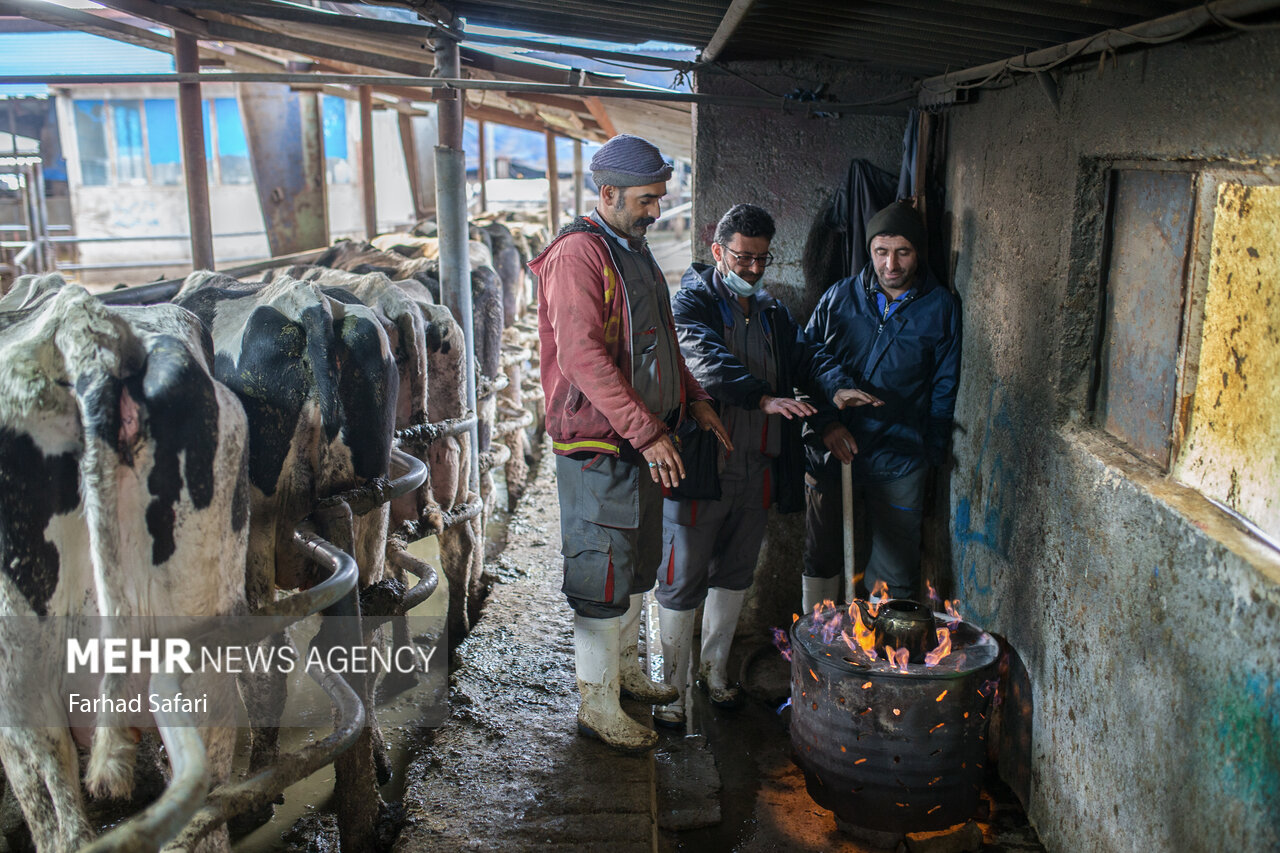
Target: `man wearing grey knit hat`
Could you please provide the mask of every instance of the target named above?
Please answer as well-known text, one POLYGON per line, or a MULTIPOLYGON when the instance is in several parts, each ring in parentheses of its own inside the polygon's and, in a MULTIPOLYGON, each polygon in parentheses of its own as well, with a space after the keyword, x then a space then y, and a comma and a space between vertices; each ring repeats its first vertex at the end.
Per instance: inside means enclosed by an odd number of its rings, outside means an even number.
POLYGON ((908 202, 898 202, 878 212, 866 225, 871 262, 857 275, 834 283, 820 299, 806 330, 862 389, 884 401, 884 406, 837 412, 820 401, 808 424, 821 439, 807 449, 806 533, 802 600, 806 612, 820 601, 840 598, 842 506, 839 465, 852 464, 855 529, 855 582, 861 573, 862 596, 884 587, 893 598, 918 598, 920 591, 920 550, 927 472, 946 461, 957 387, 960 358, 960 315, 957 300, 933 275, 926 265, 927 230, 920 216, 908 202))
POLYGON ((644 594, 654 587, 662 543, 662 492, 677 485, 685 474, 672 433, 688 418, 731 447, 727 432, 680 355, 665 278, 644 241, 649 226, 656 222, 672 169, 655 146, 640 137, 620 134, 606 142, 589 164, 600 194, 596 210, 567 226, 528 267, 538 277, 540 368, 546 403, 546 427, 553 440, 561 515, 564 591, 573 610, 576 672, 581 697, 578 730, 623 751, 648 751, 658 742, 655 732, 623 712, 618 699, 622 693, 650 705, 675 700, 675 689, 650 680, 637 654, 639 621, 644 594))

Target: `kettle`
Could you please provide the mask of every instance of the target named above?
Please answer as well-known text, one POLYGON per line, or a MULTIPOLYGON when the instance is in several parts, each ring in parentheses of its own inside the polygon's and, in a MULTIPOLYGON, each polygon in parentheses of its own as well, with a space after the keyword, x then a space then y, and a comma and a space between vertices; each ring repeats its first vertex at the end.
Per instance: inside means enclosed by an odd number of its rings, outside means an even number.
POLYGON ((863 622, 874 630, 876 649, 881 650, 886 646, 908 649, 911 663, 924 663, 926 653, 934 649, 938 643, 933 614, 929 608, 913 600, 905 599, 894 599, 882 602, 873 619, 867 602, 858 598, 855 602, 862 614, 863 622))

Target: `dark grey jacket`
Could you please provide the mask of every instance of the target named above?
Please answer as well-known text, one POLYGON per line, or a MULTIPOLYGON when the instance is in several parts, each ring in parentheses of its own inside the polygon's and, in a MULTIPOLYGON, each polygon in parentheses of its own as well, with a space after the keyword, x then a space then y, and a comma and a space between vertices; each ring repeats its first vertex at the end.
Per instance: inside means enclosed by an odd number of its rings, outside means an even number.
MULTIPOLYGON (((856 387, 842 369, 810 341, 785 307, 763 291, 752 298, 772 343, 778 374, 777 388, 770 388, 766 380, 752 375, 726 344, 726 326, 733 322, 733 312, 711 282, 715 267, 695 262, 685 273, 672 303, 681 350, 690 372, 721 407, 731 405, 746 409, 758 408, 763 395, 791 397, 796 387, 829 403, 838 389, 856 387)), ((774 489, 774 504, 781 513, 803 510, 804 459, 801 444, 801 420, 782 420, 781 452, 774 462, 771 479, 774 489)))

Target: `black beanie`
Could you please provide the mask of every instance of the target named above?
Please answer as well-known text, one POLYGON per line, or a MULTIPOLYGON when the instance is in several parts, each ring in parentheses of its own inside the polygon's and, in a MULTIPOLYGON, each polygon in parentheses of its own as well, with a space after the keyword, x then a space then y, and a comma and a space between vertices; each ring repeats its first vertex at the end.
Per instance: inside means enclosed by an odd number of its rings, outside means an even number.
POLYGON ((880 235, 892 235, 904 237, 910 242, 923 263, 927 245, 927 233, 923 222, 919 214, 909 202, 899 201, 881 210, 872 217, 866 228, 868 253, 872 239, 880 235))

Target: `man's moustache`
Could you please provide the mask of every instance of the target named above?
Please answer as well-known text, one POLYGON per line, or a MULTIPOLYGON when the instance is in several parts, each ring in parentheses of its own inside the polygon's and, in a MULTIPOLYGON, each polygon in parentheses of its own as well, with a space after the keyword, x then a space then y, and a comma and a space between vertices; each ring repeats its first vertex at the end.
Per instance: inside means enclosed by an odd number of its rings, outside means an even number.
POLYGON ((635 222, 636 227, 644 227, 646 228, 656 222, 656 218, 648 217, 640 217, 635 222))

